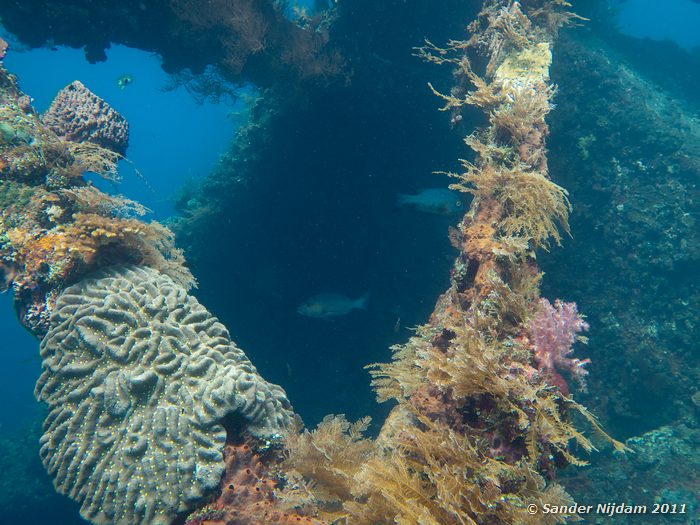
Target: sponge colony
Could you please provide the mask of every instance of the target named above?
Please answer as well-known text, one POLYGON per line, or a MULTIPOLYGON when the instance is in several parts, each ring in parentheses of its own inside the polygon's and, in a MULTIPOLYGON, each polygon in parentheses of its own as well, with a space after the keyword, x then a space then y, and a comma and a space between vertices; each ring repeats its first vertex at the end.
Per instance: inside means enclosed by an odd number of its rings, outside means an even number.
POLYGON ((58 299, 49 330, 41 345, 43 371, 36 388, 36 396, 50 405, 41 442, 41 457, 59 491, 82 503, 81 515, 95 523, 126 524, 169 524, 176 514, 191 509, 208 491, 216 488, 224 471, 223 451, 227 434, 220 421, 232 413, 245 420, 247 430, 257 437, 269 438, 283 432, 294 416, 283 389, 264 381, 242 351, 233 344, 225 327, 172 279, 150 268, 127 267, 110 270, 66 289, 58 299))
POLYGON ((90 142, 111 150, 123 156, 127 150, 129 139, 129 125, 125 118, 117 112, 102 99, 93 93, 79 81, 74 81, 60 91, 42 117, 42 123, 56 133, 60 137, 71 142, 90 142))

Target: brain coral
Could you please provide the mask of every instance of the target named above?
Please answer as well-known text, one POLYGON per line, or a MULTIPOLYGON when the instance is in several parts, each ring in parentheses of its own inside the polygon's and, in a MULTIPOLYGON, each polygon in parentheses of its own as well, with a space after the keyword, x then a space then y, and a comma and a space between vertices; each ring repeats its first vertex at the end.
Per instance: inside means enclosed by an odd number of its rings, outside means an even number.
POLYGON ((196 300, 170 278, 152 269, 125 266, 104 272, 66 289, 60 296, 51 319, 51 328, 40 345, 43 371, 36 388, 36 396, 50 405, 41 442, 41 457, 58 490, 82 503, 81 515, 98 524, 169 524, 176 514, 191 509, 206 492, 217 487, 224 470, 223 451, 227 434, 220 420, 230 414, 238 415, 245 421, 247 430, 258 437, 269 438, 284 430, 294 417, 283 390, 264 381, 242 351, 231 342, 227 329, 196 300))
POLYGON ((42 122, 61 138, 75 142, 91 142, 118 153, 124 155, 128 146, 129 138, 129 128, 127 120, 102 99, 93 93, 79 81, 75 81, 59 91, 50 106, 42 116, 42 122))

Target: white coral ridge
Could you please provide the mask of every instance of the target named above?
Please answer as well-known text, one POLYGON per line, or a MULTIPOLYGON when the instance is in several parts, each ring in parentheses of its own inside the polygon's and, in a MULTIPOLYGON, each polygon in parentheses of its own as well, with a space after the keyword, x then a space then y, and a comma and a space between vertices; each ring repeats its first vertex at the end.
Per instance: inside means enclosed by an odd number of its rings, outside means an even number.
POLYGON ((294 417, 283 389, 264 381, 242 351, 233 344, 225 327, 176 282, 151 268, 127 267, 110 270, 66 289, 58 299, 49 330, 41 345, 43 372, 36 387, 37 398, 48 403, 50 410, 41 440, 41 457, 59 492, 81 502, 81 516, 97 524, 170 524, 177 514, 192 509, 203 496, 218 485, 224 471, 223 450, 227 436, 220 420, 231 414, 239 415, 251 434, 268 440, 282 433, 294 417))

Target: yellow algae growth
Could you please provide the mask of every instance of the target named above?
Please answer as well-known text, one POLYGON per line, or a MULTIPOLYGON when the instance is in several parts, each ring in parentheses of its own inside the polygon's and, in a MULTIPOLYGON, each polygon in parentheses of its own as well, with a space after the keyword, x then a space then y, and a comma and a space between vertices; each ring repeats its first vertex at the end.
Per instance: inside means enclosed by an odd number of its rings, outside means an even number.
POLYGON ((506 57, 495 73, 495 80, 501 82, 515 81, 524 82, 540 82, 549 80, 549 69, 552 59, 552 53, 550 49, 550 44, 546 42, 542 42, 521 50, 514 51, 506 57))

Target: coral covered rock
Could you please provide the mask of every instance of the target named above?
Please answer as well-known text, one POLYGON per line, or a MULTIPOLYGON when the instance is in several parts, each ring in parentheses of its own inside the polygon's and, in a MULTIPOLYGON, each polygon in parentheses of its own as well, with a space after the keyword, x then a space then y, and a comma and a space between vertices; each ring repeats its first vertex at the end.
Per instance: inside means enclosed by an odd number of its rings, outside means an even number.
POLYGON ((36 396, 50 405, 41 442, 41 457, 58 490, 82 503, 81 515, 95 523, 126 524, 167 524, 179 513, 189 510, 208 492, 217 487, 224 471, 223 451, 227 435, 221 420, 233 414, 245 422, 246 430, 262 439, 274 439, 294 418, 283 390, 264 381, 242 351, 233 344, 225 327, 172 279, 150 268, 124 267, 107 271, 66 289, 57 301, 49 332, 42 342, 43 373, 37 385, 36 396))
POLYGON ((220 493, 216 500, 189 516, 184 525, 327 525, 327 522, 286 509, 285 495, 278 485, 269 463, 274 463, 274 454, 264 458, 244 442, 230 443, 225 446, 224 454, 226 472, 220 486, 220 493))
POLYGON ((124 155, 128 146, 129 136, 129 129, 128 122, 102 99, 90 91, 79 81, 74 81, 59 92, 48 109, 42 116, 43 123, 60 137, 66 140, 74 142, 90 142, 124 155))
MULTIPOLYGON (((586 354, 594 361, 596 373, 586 377, 590 393, 583 399, 615 433, 626 438, 641 435, 663 425, 673 425, 695 409, 690 396, 700 382, 700 315, 700 184, 700 122, 697 118, 697 89, 691 82, 692 55, 667 43, 632 40, 623 43, 597 31, 565 34, 559 46, 553 77, 558 78, 558 107, 551 119, 554 140, 551 168, 561 175, 560 182, 569 189, 579 203, 572 217, 572 230, 576 233, 565 250, 553 251, 541 260, 549 282, 548 294, 563 290, 578 301, 595 330, 586 354)), ((612 500, 625 501, 620 491, 612 500)))
MULTIPOLYGON (((613 502, 648 506, 646 514, 617 514, 613 517, 615 525, 653 525, 663 523, 683 525, 694 525, 700 512, 700 457, 697 452, 700 441, 700 429, 697 418, 691 415, 684 422, 659 428, 627 440, 627 444, 635 453, 622 455, 607 455, 594 463, 585 476, 572 472, 565 472, 561 480, 580 501, 613 502), (652 513, 656 506, 656 513, 652 513)), ((604 522, 599 518, 596 523, 604 522)))

